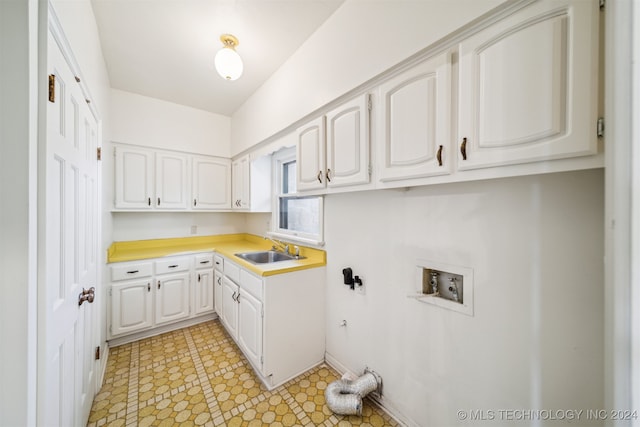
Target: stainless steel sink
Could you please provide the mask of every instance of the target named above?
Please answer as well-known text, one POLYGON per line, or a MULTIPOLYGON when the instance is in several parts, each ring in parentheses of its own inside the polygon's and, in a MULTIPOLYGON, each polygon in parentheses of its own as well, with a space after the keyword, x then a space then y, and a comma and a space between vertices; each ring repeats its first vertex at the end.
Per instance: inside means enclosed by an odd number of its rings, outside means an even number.
POLYGON ((234 254, 237 256, 254 264, 264 264, 285 261, 301 259, 305 257, 296 257, 285 253, 272 250, 267 251, 251 252, 244 253, 240 253, 234 254))

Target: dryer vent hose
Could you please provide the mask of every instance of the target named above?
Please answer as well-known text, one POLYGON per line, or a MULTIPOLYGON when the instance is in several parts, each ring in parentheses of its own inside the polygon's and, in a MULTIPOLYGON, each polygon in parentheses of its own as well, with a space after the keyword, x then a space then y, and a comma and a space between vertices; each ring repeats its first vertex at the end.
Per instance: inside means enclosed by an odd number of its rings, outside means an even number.
POLYGON ((368 394, 373 391, 381 392, 382 381, 381 377, 373 371, 366 369, 364 374, 358 378, 352 381, 345 379, 341 379, 333 382, 328 385, 325 391, 325 398, 327 405, 334 413, 344 415, 356 415, 360 416, 362 413, 362 399, 368 394))

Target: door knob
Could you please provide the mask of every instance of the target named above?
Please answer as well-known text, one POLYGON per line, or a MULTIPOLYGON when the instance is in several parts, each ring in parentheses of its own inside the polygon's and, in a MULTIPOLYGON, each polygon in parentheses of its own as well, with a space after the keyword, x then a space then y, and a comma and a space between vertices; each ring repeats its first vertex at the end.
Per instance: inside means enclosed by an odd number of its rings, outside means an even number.
POLYGON ((82 292, 79 295, 79 299, 78 306, 82 305, 85 301, 87 301, 92 304, 95 298, 95 289, 96 288, 92 287, 90 289, 86 290, 83 288, 82 292))

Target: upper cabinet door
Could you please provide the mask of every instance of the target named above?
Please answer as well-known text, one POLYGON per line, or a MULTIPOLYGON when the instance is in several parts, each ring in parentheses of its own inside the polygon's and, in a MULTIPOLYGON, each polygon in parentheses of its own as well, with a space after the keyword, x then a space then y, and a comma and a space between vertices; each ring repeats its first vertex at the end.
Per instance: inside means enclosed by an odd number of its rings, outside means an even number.
POLYGON ((115 208, 120 209, 152 209, 155 204, 153 200, 155 193, 153 186, 154 180, 154 151, 133 147, 119 146, 115 148, 115 208))
POLYGON ((320 189, 325 187, 326 183, 325 170, 325 116, 322 116, 309 123, 305 126, 298 129, 297 134, 297 191, 320 189))
POLYGON ((231 208, 231 164, 230 159, 205 157, 194 157, 192 161, 192 194, 191 207, 195 210, 204 210, 227 209, 231 208))
POLYGON ((177 153, 159 152, 156 155, 156 198, 155 200, 156 208, 165 209, 187 209, 189 205, 188 192, 188 156, 177 153))
POLYGON ((382 84, 380 88, 380 111, 379 178, 382 182, 447 174, 451 172, 451 154, 446 151, 450 145, 451 119, 451 54, 447 52, 431 58, 382 84))
POLYGON ((521 163, 592 154, 597 152, 596 124, 597 120, 597 87, 598 1, 555 0, 551 2, 537 2, 469 38, 460 44, 460 70, 458 152, 458 168, 465 169, 521 163))
POLYGON ((337 108, 326 115, 327 125, 326 157, 327 167, 325 174, 326 186, 331 187, 365 184, 369 182, 370 175, 369 171, 370 161, 369 146, 370 148, 369 127, 370 95, 364 95, 337 108))

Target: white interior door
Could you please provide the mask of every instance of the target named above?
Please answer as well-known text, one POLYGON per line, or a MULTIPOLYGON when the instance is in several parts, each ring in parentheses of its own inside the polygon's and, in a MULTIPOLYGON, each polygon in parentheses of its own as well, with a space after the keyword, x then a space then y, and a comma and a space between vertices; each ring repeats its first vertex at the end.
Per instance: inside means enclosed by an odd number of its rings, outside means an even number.
POLYGON ((80 295, 97 285, 98 211, 98 169, 97 162, 98 130, 97 121, 88 107, 82 91, 56 40, 50 32, 48 40, 48 72, 54 91, 47 104, 47 129, 45 146, 41 148, 45 178, 41 180, 44 205, 39 208, 40 224, 40 240, 45 249, 41 256, 39 291, 41 320, 39 324, 38 424, 66 426, 86 424, 96 388, 96 375, 94 349, 99 339, 95 330, 97 306, 86 302, 79 304, 80 295))

